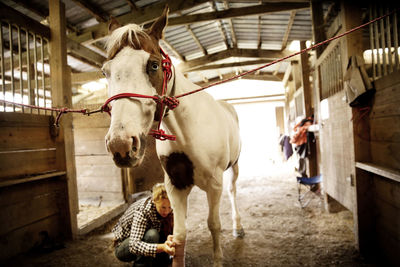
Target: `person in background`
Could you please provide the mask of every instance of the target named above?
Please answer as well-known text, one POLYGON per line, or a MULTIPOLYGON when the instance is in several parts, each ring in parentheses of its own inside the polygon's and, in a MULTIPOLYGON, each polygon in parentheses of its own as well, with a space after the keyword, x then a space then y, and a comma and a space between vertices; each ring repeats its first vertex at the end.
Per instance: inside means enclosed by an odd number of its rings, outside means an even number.
POLYGON ((120 261, 129 262, 134 261, 133 266, 168 266, 171 262, 171 257, 175 252, 175 245, 172 240, 173 220, 173 214, 164 184, 159 183, 153 186, 152 192, 152 196, 141 199, 135 202, 126 210, 112 230, 114 237, 114 251, 115 255, 120 261))

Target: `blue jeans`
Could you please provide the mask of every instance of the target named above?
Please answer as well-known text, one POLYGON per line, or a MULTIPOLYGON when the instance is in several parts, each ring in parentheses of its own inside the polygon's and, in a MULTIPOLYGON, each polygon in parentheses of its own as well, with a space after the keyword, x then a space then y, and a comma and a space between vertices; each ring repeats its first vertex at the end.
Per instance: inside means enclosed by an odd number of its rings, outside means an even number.
MULTIPOLYGON (((169 261, 169 255, 165 253, 161 253, 157 254, 156 258, 149 256, 145 256, 132 254, 129 250, 129 238, 127 238, 116 247, 114 252, 116 257, 121 261, 128 262, 135 261, 134 266, 163 266, 163 265, 167 266, 169 261)), ((145 234, 142 241, 148 243, 160 243, 160 235, 158 231, 154 229, 149 229, 145 234)))

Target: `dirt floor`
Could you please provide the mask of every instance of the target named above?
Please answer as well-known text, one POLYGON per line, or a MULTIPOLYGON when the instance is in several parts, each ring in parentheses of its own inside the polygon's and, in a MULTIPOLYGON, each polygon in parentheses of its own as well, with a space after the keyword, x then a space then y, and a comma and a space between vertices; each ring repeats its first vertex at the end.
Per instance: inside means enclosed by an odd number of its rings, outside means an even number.
MULTIPOLYGON (((235 239, 232 235, 232 226, 230 204, 225 190, 223 195, 221 207, 222 239, 224 258, 223 266, 364 266, 374 266, 360 257, 354 246, 353 223, 352 215, 348 210, 330 214, 325 212, 316 197, 305 210, 300 208, 297 198, 297 187, 295 178, 285 165, 270 164, 265 166, 268 170, 268 174, 240 177, 238 184, 238 201, 246 236, 242 239, 235 239)), ((50 253, 32 253, 20 256, 6 264, 6 266, 111 266, 131 266, 116 259, 110 246, 112 237, 110 230, 115 220, 73 242, 64 243, 65 248, 58 249, 50 253)), ((190 197, 188 220, 188 232, 186 252, 186 265, 194 267, 212 266, 212 243, 206 220, 208 210, 204 193, 195 187, 190 197)))

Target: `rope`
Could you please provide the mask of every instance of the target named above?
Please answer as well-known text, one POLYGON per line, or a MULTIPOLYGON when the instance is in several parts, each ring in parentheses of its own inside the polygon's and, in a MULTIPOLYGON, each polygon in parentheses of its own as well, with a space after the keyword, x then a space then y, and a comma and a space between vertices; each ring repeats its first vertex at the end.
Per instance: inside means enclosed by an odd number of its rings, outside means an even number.
POLYGON ((397 9, 395 9, 387 14, 381 16, 347 31, 341 34, 323 41, 297 52, 282 58, 278 59, 254 69, 242 73, 221 81, 213 83, 195 90, 175 96, 165 96, 168 82, 172 76, 172 72, 171 68, 172 64, 168 55, 160 48, 163 57, 162 64, 164 76, 163 82, 162 95, 151 96, 132 93, 123 93, 115 95, 106 100, 105 104, 99 109, 94 111, 90 111, 86 109, 52 108, 40 107, 32 105, 16 103, 0 99, 0 101, 7 104, 52 111, 58 112, 55 124, 58 126, 62 114, 70 112, 79 113, 86 115, 88 115, 99 112, 106 112, 111 116, 111 108, 108 104, 112 101, 122 98, 128 98, 132 97, 152 99, 161 106, 160 118, 157 130, 151 130, 150 135, 152 135, 156 138, 162 140, 174 140, 177 138, 172 135, 167 135, 160 127, 162 119, 164 115, 164 108, 165 104, 171 110, 175 108, 179 105, 179 98, 193 94, 202 91, 211 87, 225 83, 239 78, 288 59, 311 50, 356 31, 390 15, 397 11, 397 9))
POLYGON ((293 54, 287 56, 273 61, 259 67, 242 73, 234 76, 230 78, 217 82, 211 84, 189 92, 176 96, 176 98, 180 98, 185 96, 190 95, 209 88, 218 85, 234 80, 262 69, 283 61, 287 59, 298 55, 304 53, 308 51, 316 48, 332 41, 340 38, 351 33, 371 24, 388 16, 392 14, 398 10, 396 9, 389 13, 381 16, 361 25, 360 25, 341 34, 328 39, 324 41, 318 43, 293 54))
POLYGON ((55 121, 55 124, 58 128, 59 124, 59 121, 61 117, 62 114, 71 112, 72 113, 79 113, 86 114, 90 111, 87 109, 70 109, 65 107, 61 108, 51 108, 43 107, 27 104, 17 103, 5 100, 0 99, 0 102, 11 105, 15 105, 28 108, 42 110, 49 111, 53 111, 58 112, 58 114, 55 121))

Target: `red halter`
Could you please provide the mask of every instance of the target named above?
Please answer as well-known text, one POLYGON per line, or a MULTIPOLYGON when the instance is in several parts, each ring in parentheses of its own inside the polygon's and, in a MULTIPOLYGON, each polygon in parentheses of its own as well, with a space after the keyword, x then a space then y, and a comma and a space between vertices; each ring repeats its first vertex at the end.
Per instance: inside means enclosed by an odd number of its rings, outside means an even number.
POLYGON ((179 105, 179 101, 177 98, 165 95, 167 91, 168 82, 172 76, 172 72, 171 67, 172 65, 171 60, 167 54, 160 48, 161 53, 164 58, 162 61, 163 77, 162 96, 157 95, 153 96, 137 94, 133 93, 123 93, 115 95, 107 99, 103 106, 102 105, 101 110, 107 112, 111 117, 111 108, 108 104, 112 101, 123 98, 128 98, 132 97, 141 98, 149 98, 154 100, 160 107, 161 112, 157 129, 151 129, 149 134, 158 139, 163 141, 166 140, 176 140, 176 136, 167 134, 160 128, 162 120, 164 116, 164 110, 166 105, 171 111, 179 105))

